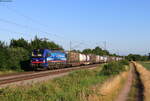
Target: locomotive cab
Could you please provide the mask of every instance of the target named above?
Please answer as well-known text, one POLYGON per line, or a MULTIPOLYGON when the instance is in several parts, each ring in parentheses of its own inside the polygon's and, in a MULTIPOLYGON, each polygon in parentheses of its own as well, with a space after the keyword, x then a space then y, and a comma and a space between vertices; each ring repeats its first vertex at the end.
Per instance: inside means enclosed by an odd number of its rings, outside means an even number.
POLYGON ((34 49, 32 52, 32 56, 31 63, 32 67, 47 67, 48 66, 46 62, 46 57, 44 55, 44 49, 34 49))

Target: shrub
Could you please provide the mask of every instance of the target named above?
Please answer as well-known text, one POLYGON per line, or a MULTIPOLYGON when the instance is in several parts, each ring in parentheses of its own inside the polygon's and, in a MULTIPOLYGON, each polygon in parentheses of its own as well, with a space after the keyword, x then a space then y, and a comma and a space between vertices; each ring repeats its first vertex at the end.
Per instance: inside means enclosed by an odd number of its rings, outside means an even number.
POLYGON ((128 65, 129 63, 129 61, 127 60, 123 60, 118 62, 123 65, 128 65))
POLYGON ((112 62, 105 65, 104 66, 100 74, 101 75, 115 75, 120 73, 121 72, 126 70, 125 67, 125 65, 128 65, 128 61, 124 60, 117 62, 112 62))
POLYGON ((29 54, 27 50, 23 48, 2 48, 4 49, 0 50, 0 57, 1 55, 0 63, 0 70, 21 70, 22 68, 22 63, 25 61, 29 60, 29 54))

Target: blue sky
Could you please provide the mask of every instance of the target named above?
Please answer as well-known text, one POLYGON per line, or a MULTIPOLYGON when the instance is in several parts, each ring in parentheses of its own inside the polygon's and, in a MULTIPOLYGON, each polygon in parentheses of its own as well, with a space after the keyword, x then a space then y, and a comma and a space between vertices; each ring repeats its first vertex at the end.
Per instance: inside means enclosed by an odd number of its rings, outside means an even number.
POLYGON ((72 40, 72 47, 76 49, 92 48, 97 45, 104 47, 104 41, 106 41, 108 50, 118 53, 122 55, 130 53, 146 54, 150 52, 150 44, 149 46, 150 40, 150 12, 149 14, 150 8, 150 1, 146 0, 13 0, 13 2, 0 2, 0 40, 8 42, 13 38, 23 37, 28 40, 33 39, 36 34, 40 37, 45 37, 61 45, 66 49, 69 49, 69 41, 72 40))

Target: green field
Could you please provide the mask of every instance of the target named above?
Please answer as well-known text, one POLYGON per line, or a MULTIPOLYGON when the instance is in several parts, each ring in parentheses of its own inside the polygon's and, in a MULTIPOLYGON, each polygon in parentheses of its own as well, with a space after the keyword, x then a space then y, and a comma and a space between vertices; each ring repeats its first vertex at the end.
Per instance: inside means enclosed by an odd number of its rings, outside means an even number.
POLYGON ((150 70, 150 61, 143 61, 145 62, 140 62, 140 64, 141 64, 146 68, 149 70, 150 70))
POLYGON ((124 68, 125 66, 124 67, 123 63, 111 63, 97 68, 93 70, 81 70, 75 71, 66 76, 52 80, 48 81, 44 83, 34 84, 31 86, 20 87, 12 88, 5 88, 0 90, 0 101, 86 101, 85 97, 86 98, 93 92, 91 88, 93 86, 97 84, 101 84, 105 81, 112 76, 117 74, 120 72, 124 71, 125 69, 120 70, 120 68, 124 68), (115 70, 112 68, 116 67, 116 69, 115 70), (108 72, 109 71, 108 75, 106 72, 108 72))

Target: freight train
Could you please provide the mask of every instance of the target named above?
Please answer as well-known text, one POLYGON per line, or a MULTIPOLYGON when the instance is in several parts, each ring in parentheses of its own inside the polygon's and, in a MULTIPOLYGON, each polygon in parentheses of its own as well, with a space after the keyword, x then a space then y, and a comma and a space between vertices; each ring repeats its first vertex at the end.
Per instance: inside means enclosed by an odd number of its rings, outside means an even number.
POLYGON ((58 50, 42 49, 36 49, 32 51, 31 64, 31 66, 35 69, 57 69, 61 68, 77 66, 93 64, 104 63, 114 61, 118 61, 124 59, 120 57, 103 56, 96 55, 92 54, 83 54, 76 52, 66 52, 58 50))

